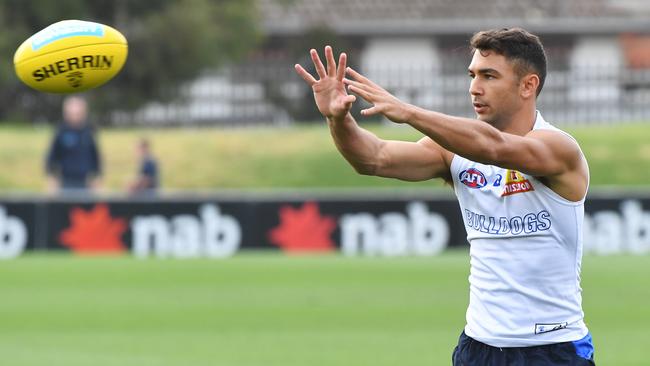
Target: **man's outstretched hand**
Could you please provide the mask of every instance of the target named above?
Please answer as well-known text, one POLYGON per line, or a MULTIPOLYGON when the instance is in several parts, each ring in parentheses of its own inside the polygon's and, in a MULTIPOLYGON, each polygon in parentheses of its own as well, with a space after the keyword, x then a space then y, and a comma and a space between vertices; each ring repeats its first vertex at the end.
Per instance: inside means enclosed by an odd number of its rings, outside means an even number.
POLYGON ((334 58, 331 46, 325 46, 325 54, 327 69, 322 63, 316 50, 310 49, 310 55, 318 75, 319 79, 317 80, 299 64, 295 65, 296 72, 312 87, 316 104, 321 114, 331 120, 338 121, 343 120, 348 113, 356 97, 347 93, 343 80, 345 75, 347 57, 345 53, 341 53, 339 57, 338 68, 334 58))
POLYGON ((407 123, 411 117, 412 112, 409 104, 404 103, 384 89, 348 66, 345 72, 353 78, 351 79, 346 78, 342 81, 348 86, 348 90, 356 94, 372 105, 372 107, 362 110, 361 113, 364 116, 371 116, 379 114, 383 115, 390 120, 397 123, 407 123))

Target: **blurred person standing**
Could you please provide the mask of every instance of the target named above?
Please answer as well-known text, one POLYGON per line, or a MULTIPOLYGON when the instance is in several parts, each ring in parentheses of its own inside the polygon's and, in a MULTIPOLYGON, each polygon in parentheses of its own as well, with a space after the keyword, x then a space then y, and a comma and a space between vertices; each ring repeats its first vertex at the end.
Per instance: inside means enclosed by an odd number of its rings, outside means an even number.
POLYGON ((48 176, 48 189, 52 192, 85 192, 89 189, 95 190, 99 187, 101 172, 101 158, 92 127, 88 123, 88 105, 84 98, 77 96, 69 96, 63 100, 63 120, 53 138, 46 159, 46 172, 48 176))
POLYGON ((149 140, 143 137, 138 143, 137 148, 137 152, 139 160, 139 168, 137 178, 129 185, 129 192, 132 194, 154 194, 159 186, 159 170, 157 161, 151 152, 151 146, 149 140))

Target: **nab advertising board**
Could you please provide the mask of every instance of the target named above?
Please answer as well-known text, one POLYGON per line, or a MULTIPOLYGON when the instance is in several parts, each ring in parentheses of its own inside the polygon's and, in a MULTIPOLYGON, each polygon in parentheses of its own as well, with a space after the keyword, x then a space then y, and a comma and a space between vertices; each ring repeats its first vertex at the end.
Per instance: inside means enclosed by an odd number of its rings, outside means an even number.
POLYGON ((449 220, 446 216, 459 209, 453 200, 437 202, 416 201, 294 200, 273 201, 201 200, 134 202, 114 201, 73 203, 67 202, 51 202, 42 208, 45 212, 47 232, 42 243, 33 246, 38 248, 68 250, 82 254, 113 253, 132 252, 136 257, 179 258, 194 258, 199 257, 220 258, 229 257, 243 249, 273 249, 291 253, 323 253, 340 251, 348 255, 395 256, 402 255, 435 255, 454 243, 458 245, 465 241, 460 220, 449 220))
MULTIPOLYGON (((404 197, 389 199, 382 197, 273 198, 244 196, 239 198, 227 197, 209 197, 189 199, 167 198, 137 201, 123 199, 66 201, 62 199, 31 201, 0 200, 0 259, 14 258, 29 250, 64 250, 87 255, 129 253, 140 258, 226 258, 246 249, 263 249, 280 250, 287 253, 323 253, 338 252, 350 256, 433 256, 448 248, 467 245, 465 228, 457 202, 452 196, 434 197, 404 197)), ((590 196, 585 205, 584 253, 608 254, 625 253, 643 254, 650 253, 650 198, 638 197, 603 198, 590 196)), ((481 185, 481 176, 469 174, 473 182, 481 185)))
POLYGON ((33 248, 35 228, 34 226, 35 222, 35 206, 28 204, 13 202, 11 203, 0 203, 0 259, 7 259, 16 257, 23 253, 25 250, 33 248))

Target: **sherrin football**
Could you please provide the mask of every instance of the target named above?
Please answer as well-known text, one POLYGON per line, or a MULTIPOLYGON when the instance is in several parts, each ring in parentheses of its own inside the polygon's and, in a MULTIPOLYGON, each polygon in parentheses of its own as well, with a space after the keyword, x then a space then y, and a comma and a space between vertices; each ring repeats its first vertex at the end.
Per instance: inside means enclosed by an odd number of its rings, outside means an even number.
POLYGON ((75 93, 98 87, 113 78, 122 68, 127 58, 128 48, 126 38, 114 28, 94 22, 75 20, 65 20, 50 25, 32 36, 20 45, 14 56, 14 63, 16 74, 23 83, 37 90, 52 93, 75 93))

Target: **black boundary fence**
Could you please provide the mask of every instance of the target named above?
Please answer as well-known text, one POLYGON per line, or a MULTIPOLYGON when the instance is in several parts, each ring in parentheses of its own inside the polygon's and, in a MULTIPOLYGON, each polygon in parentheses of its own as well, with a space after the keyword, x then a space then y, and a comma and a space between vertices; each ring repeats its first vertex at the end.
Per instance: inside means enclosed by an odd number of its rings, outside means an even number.
MULTIPOLYGON (((28 251, 70 251, 80 254, 130 254, 139 258, 227 258, 246 250, 271 250, 289 253, 340 253, 347 256, 433 256, 449 248, 467 246, 464 225, 457 202, 452 194, 384 193, 301 193, 284 194, 234 193, 197 196, 156 197, 137 199, 120 197, 106 198, 80 197, 44 198, 0 197, 0 258, 7 259, 19 257, 28 251)), ((584 251, 588 254, 650 254, 650 192, 602 192, 591 193, 585 204, 584 251)))

